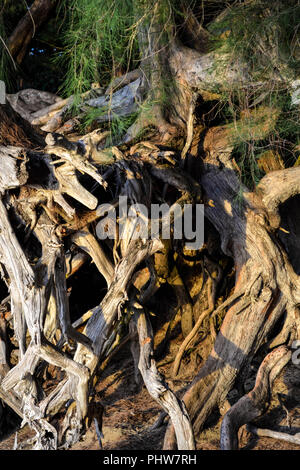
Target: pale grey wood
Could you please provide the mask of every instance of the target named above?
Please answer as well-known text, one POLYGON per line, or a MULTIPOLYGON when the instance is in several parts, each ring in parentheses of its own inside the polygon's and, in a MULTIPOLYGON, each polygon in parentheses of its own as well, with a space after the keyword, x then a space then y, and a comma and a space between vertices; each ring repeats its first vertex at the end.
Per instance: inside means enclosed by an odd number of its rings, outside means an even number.
POLYGON ((61 331, 64 338, 68 339, 72 339, 78 343, 84 344, 87 348, 91 348, 91 341, 84 335, 79 332, 72 326, 71 321, 68 298, 67 294, 66 277, 66 267, 64 255, 63 251, 61 249, 60 256, 57 258, 54 269, 53 282, 53 287, 55 292, 56 304, 57 311, 56 314, 59 320, 60 324, 61 331))
POLYGON ((127 287, 130 281, 135 268, 146 258, 150 256, 162 247, 160 240, 155 239, 153 240, 148 240, 144 243, 140 240, 134 240, 125 257, 120 262, 116 268, 114 278, 107 293, 101 303, 97 310, 94 311, 93 315, 88 322, 86 328, 85 333, 93 342, 94 350, 97 355, 101 354, 102 348, 106 337, 110 329, 118 314, 119 309, 123 303, 127 300, 127 287))
POLYGON ((26 160, 25 155, 22 148, 13 147, 7 146, 0 146, 0 193, 2 193, 7 189, 12 189, 26 183, 28 176, 26 168, 26 160))
POLYGON ((67 194, 84 205, 90 209, 95 209, 98 204, 97 198, 93 195, 79 183, 74 166, 71 164, 67 163, 59 167, 55 168, 55 174, 60 184, 60 191, 67 194))
POLYGON ((46 149, 49 153, 58 156, 61 160, 66 162, 70 164, 75 168, 81 172, 85 173, 89 175, 102 186, 105 188, 107 187, 107 183, 103 179, 97 168, 93 164, 89 162, 88 157, 84 144, 80 142, 76 143, 72 143, 62 136, 58 134, 48 134, 46 138, 46 142, 48 145, 46 149))
MULTIPOLYGON (((78 386, 73 393, 79 404, 78 408, 84 417, 86 413, 87 385, 89 375, 85 367, 76 363, 57 350, 49 343, 45 342, 41 330, 51 289, 50 288, 53 276, 57 267, 56 263, 61 249, 61 243, 56 239, 52 224, 38 224, 35 230, 43 246, 43 254, 39 264, 40 268, 34 273, 25 256, 11 227, 2 201, 0 201, 0 245, 1 253, 5 253, 2 260, 18 293, 31 338, 31 343, 17 365, 6 375, 1 385, 4 390, 9 390, 28 377, 32 376, 39 360, 41 358, 63 369, 79 378, 78 386)), ((64 328, 70 321, 66 312, 65 298, 58 298, 58 304, 63 312, 58 314, 65 323, 64 328)), ((57 274, 62 273, 65 281, 65 271, 63 267, 57 274)), ((79 332, 76 336, 77 342, 80 338, 79 332)), ((62 285, 62 278, 57 286, 62 285)), ((67 295, 64 288, 63 296, 67 295)), ((11 296, 15 295, 11 291, 11 296)))
POLYGON ((53 106, 58 105, 62 100, 58 96, 48 92, 39 90, 31 89, 25 89, 13 94, 6 94, 6 98, 15 111, 19 113, 23 118, 31 122, 35 113, 43 112, 44 108, 53 106))
POLYGON ((139 90, 141 83, 141 79, 137 78, 136 80, 130 83, 114 93, 110 97, 109 95, 101 96, 98 98, 88 100, 84 103, 83 108, 86 106, 103 109, 109 111, 96 119, 97 123, 99 123, 129 115, 138 110, 139 103, 140 99, 139 94, 139 90))
POLYGON ((260 437, 269 437, 274 439, 283 440, 283 441, 291 443, 300 445, 300 433, 293 434, 289 434, 268 429, 263 428, 259 428, 252 425, 247 425, 247 430, 253 434, 260 437))
POLYGON ((153 333, 151 324, 142 307, 137 305, 134 309, 135 313, 133 318, 138 332, 139 338, 140 353, 139 362, 139 369, 141 373, 148 391, 152 397, 156 400, 169 415, 175 430, 177 441, 178 450, 194 450, 195 446, 192 425, 183 401, 177 398, 173 392, 169 388, 162 376, 158 371, 153 356, 153 333))
POLYGON ((114 78, 108 87, 105 92, 105 95, 109 95, 114 92, 118 89, 125 86, 141 77, 142 73, 141 69, 137 69, 127 72, 124 76, 114 78))
POLYGON ((43 293, 35 289, 35 275, 32 268, 29 263, 10 224, 3 202, 0 199, 0 249, 2 256, 2 261, 10 277, 12 284, 17 288, 27 325, 31 336, 38 344, 40 341, 40 322, 42 313, 45 307, 45 301, 43 297, 43 293))
POLYGON ((2 375, 2 373, 6 373, 9 368, 8 365, 8 361, 7 340, 7 331, 6 322, 4 318, 0 312, 0 375, 2 375))
POLYGON ((21 357, 25 354, 26 346, 26 340, 27 326, 24 314, 23 313, 23 309, 22 304, 18 290, 12 281, 10 289, 13 294, 11 297, 11 308, 13 319, 14 331, 19 344, 19 348, 21 357))
POLYGON ((31 121, 32 125, 36 125, 40 126, 47 123, 54 114, 59 110, 60 110, 67 105, 69 105, 72 103, 73 97, 70 97, 65 99, 57 101, 57 102, 33 113, 31 117, 32 119, 31 121))

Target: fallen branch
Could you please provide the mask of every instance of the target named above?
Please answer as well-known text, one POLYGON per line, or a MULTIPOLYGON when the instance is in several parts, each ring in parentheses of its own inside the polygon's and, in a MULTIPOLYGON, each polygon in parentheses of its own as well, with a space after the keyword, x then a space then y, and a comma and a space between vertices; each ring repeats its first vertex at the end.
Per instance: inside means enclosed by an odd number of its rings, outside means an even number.
POLYGON ((291 435, 286 433, 270 430, 271 429, 258 428, 252 425, 247 425, 247 430, 256 436, 261 437, 269 437, 274 439, 283 440, 283 441, 295 444, 300 445, 300 433, 295 433, 297 434, 291 435))

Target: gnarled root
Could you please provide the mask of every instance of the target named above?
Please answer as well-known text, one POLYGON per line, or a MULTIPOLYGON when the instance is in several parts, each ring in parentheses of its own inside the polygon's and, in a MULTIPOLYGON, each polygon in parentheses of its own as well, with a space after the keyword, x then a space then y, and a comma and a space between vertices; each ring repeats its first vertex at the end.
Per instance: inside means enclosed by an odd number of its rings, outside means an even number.
MULTIPOLYGON (((183 398, 187 407, 192 422, 195 435, 199 434, 209 414, 221 403, 225 400, 228 393, 231 389, 240 371, 251 359, 261 344, 267 334, 272 328, 284 310, 284 303, 280 301, 274 305, 270 291, 267 289, 262 291, 259 299, 255 302, 255 306, 249 306, 245 309, 240 311, 244 298, 237 302, 228 311, 216 340, 213 350, 183 398)), ((165 436, 164 449, 175 449, 176 443, 173 426, 169 425, 165 436)))
POLYGON ((140 352, 139 365, 139 369, 143 377, 146 386, 150 394, 163 408, 169 415, 174 426, 177 440, 178 449, 185 450, 191 450, 195 449, 193 433, 191 423, 187 413, 183 402, 176 397, 165 382, 157 370, 155 362, 153 358, 153 335, 151 325, 142 308, 137 309, 133 319, 136 325, 139 337, 140 352))
POLYGON ((213 311, 215 306, 216 293, 216 289, 220 278, 220 271, 219 269, 217 277, 215 280, 210 274, 208 281, 208 308, 201 313, 196 323, 190 333, 186 337, 180 347, 175 359, 173 369, 173 375, 176 376, 179 370, 181 360, 185 350, 191 343, 197 334, 206 317, 210 315, 213 311))
POLYGON ((267 355, 260 367, 258 371, 255 385, 253 390, 238 400, 225 415, 221 427, 221 438, 220 442, 222 450, 234 450, 238 449, 238 430, 242 425, 252 421, 262 415, 266 407, 266 403, 270 397, 271 389, 273 381, 290 359, 291 353, 286 346, 280 346, 267 355))

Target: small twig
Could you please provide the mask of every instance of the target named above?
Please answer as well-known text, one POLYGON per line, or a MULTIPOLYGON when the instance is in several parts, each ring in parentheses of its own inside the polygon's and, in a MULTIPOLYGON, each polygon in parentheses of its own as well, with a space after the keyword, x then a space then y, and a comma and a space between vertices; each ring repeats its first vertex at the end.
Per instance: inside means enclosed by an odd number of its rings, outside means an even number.
POLYGON ((286 420, 287 426, 290 430, 291 426, 291 420, 289 412, 287 408, 283 402, 282 397, 283 396, 279 393, 277 394, 279 402, 286 414, 286 420))
POLYGON ((193 137, 193 130, 194 118, 195 100, 193 97, 190 104, 188 117, 187 124, 187 137, 185 145, 181 153, 181 165, 184 166, 185 158, 188 151, 191 145, 193 137))

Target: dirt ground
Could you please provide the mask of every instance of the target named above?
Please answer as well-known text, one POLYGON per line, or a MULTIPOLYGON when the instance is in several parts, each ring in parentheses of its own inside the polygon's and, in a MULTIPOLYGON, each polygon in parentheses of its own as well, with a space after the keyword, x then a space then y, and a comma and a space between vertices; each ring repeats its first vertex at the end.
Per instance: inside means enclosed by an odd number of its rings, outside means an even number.
MULTIPOLYGON (((153 428, 161 413, 160 407, 149 395, 145 387, 136 385, 134 379, 134 366, 129 346, 125 346, 114 358, 103 374, 97 387, 97 391, 104 407, 102 449, 107 450, 130 450, 134 449, 151 450, 161 450, 167 422, 163 423, 160 427, 153 428)), ((288 364, 276 380, 270 405, 266 413, 255 425, 260 427, 293 434, 300 432, 300 366, 288 364)), ((197 349, 197 353, 184 359, 177 380, 172 380, 171 375, 172 363, 170 362, 180 344, 180 337, 174 341, 168 354, 159 362, 159 369, 165 376, 172 389, 181 395, 194 376, 195 367, 199 368, 199 358, 202 354, 201 347, 205 350, 205 342, 197 349)), ((240 431, 240 450, 299 450, 300 446, 271 438, 257 437, 251 434, 243 427, 240 431)), ((219 450, 219 444, 220 426, 223 419, 220 415, 216 414, 201 435, 197 443, 197 450, 219 450)), ((79 443, 74 446, 72 450, 99 450, 99 444, 93 424, 79 443)), ((13 448, 15 439, 15 432, 0 443, 0 450, 9 450, 13 448)), ((24 442, 32 433, 26 425, 22 430, 18 431, 18 442, 24 442)), ((230 402, 234 403, 238 396, 237 390, 233 390, 228 397, 230 402)), ((255 378, 255 370, 253 376, 245 385, 247 392, 252 388, 255 378)))

